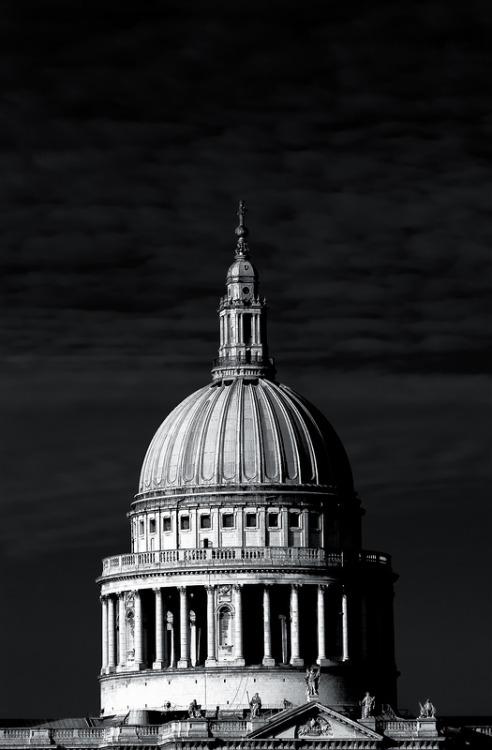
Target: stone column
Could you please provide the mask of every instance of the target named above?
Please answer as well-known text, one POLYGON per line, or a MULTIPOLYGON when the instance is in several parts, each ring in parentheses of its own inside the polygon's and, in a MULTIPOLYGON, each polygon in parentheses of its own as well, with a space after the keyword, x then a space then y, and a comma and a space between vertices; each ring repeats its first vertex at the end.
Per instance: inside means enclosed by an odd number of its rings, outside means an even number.
POLYGON ((138 590, 134 592, 134 648, 134 669, 138 670, 143 667, 143 626, 142 605, 140 592, 138 590))
POLYGON ((167 619, 167 627, 170 632, 170 647, 169 666, 174 669, 176 666, 176 657, 175 638, 174 619, 172 614, 168 612, 167 619))
POLYGON ((207 657, 205 662, 205 666, 210 667, 217 666, 216 649, 215 606, 215 590, 213 586, 206 586, 207 596, 207 657))
POLYGON ((234 664, 238 666, 245 666, 245 661, 243 655, 243 636, 242 613, 242 606, 241 585, 234 585, 234 592, 235 616, 234 618, 235 648, 235 657, 234 664))
POLYGON ((102 657, 101 674, 107 673, 108 659, 108 621, 107 596, 101 596, 100 600, 102 608, 102 657))
POLYGON ((116 668, 116 640, 115 599, 113 595, 108 596, 108 672, 114 672, 116 668))
POLYGON ((152 666, 153 669, 162 669, 165 667, 164 654, 164 633, 163 610, 162 589, 160 588, 153 589, 155 597, 155 660, 152 666))
POLYGON ((275 661, 272 656, 271 645, 271 621, 270 598, 270 589, 268 585, 265 585, 263 592, 263 621, 264 643, 264 656, 262 662, 263 666, 275 666, 275 661))
POLYGON ((177 664, 177 668, 188 668, 190 665, 190 654, 189 631, 189 624, 188 603, 186 587, 179 587, 180 599, 180 657, 177 664))
POLYGON ((118 599, 118 610, 119 632, 119 640, 118 642, 119 654, 117 671, 123 671, 126 667, 127 651, 126 640, 126 617, 125 596, 124 592, 120 592, 118 599))
POLYGON ((325 594, 326 586, 322 585, 318 585, 317 598, 317 626, 318 648, 318 656, 316 661, 318 665, 323 666, 327 665, 329 661, 326 656, 326 646, 325 623, 325 594))
POLYGON ((294 666, 303 666, 304 662, 299 653, 299 613, 298 594, 299 584, 292 584, 291 589, 290 611, 291 627, 291 653, 290 664, 294 666))
POLYGON ((342 594, 342 661, 348 661, 349 657, 348 638, 348 618, 347 595, 345 591, 342 594))

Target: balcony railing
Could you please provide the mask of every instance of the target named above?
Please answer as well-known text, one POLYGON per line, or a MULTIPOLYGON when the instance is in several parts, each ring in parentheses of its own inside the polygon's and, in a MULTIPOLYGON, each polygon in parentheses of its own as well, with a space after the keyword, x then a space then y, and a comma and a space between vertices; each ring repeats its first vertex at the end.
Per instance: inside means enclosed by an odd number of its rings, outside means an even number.
POLYGON ((319 548, 285 547, 226 547, 222 548, 197 548, 135 553, 110 557, 103 560, 103 576, 114 575, 126 572, 136 572, 140 570, 197 569, 216 569, 227 568, 231 566, 257 570, 281 566, 286 568, 293 567, 310 567, 323 568, 344 567, 363 564, 391 566, 391 556, 382 553, 369 551, 344 551, 328 552, 319 548))

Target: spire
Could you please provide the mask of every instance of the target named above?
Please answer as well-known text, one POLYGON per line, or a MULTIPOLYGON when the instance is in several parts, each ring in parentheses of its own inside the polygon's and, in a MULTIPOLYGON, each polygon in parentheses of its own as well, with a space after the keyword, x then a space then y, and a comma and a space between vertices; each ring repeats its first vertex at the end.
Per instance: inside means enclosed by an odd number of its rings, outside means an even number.
POLYGON ((259 377, 273 377, 274 373, 273 363, 268 356, 267 333, 266 322, 267 308, 265 299, 259 296, 259 275, 250 258, 249 247, 246 241, 249 231, 243 222, 246 211, 244 201, 240 200, 238 210, 239 224, 235 230, 237 241, 234 261, 229 268, 226 281, 227 294, 221 298, 219 308, 220 338, 219 357, 215 360, 212 372, 215 380, 240 376, 259 377))

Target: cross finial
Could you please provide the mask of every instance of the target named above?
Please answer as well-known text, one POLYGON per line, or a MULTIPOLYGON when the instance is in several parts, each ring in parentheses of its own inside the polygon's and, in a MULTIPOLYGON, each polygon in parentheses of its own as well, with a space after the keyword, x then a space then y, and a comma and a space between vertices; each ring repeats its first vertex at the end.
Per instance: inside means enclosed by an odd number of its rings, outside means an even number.
POLYGON ((244 223, 244 216, 247 210, 245 207, 245 202, 241 199, 239 202, 239 208, 237 214, 239 218, 239 224, 235 231, 235 233, 239 239, 239 241, 244 240, 248 236, 249 232, 244 223))
POLYGON ((239 200, 239 208, 237 214, 239 216, 240 226, 244 226, 244 216, 247 210, 245 207, 245 204, 243 200, 239 200))

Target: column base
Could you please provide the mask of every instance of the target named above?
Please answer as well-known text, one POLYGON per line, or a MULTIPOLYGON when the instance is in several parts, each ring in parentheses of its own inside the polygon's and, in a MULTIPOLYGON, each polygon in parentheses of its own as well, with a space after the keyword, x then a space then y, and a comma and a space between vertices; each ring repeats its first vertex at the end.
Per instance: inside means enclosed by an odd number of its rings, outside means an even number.
POLYGON ((126 669, 129 671, 140 671, 145 668, 143 662, 134 662, 132 663, 127 665, 126 669))
POLYGON ((289 664, 296 667, 303 667, 304 665, 304 661, 302 658, 298 657, 291 657, 289 664))
POLYGON ((168 663, 163 660, 156 660, 152 665, 152 669, 157 670, 161 670, 166 668, 168 663))
POLYGON ((273 657, 267 657, 265 656, 262 661, 262 665, 268 667, 276 666, 275 665, 275 661, 273 657))
POLYGON ((178 669, 182 669, 189 668, 191 665, 191 660, 189 659, 179 659, 177 663, 177 667, 178 669))
POLYGON ((437 725, 435 717, 431 717, 427 718, 422 717, 417 719, 417 737, 438 737, 437 725))
POLYGON ((217 659, 215 658, 207 658, 205 661, 205 667, 217 667, 218 665, 217 659))
POLYGON ((106 669, 106 674, 110 674, 115 673, 116 669, 116 666, 111 665, 113 666, 108 666, 106 669))
POLYGON ((126 663, 125 664, 121 664, 117 665, 116 670, 117 673, 119 673, 127 671, 129 668, 126 663))
POLYGON ((328 666, 332 664, 332 661, 329 659, 325 657, 320 657, 316 659, 316 664, 318 664, 320 666, 328 666))
POLYGON ((243 657, 239 657, 234 659, 234 666, 245 666, 245 660, 243 657))

